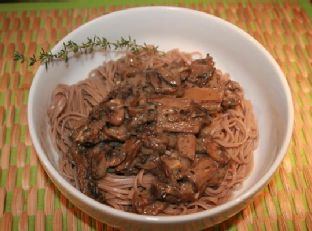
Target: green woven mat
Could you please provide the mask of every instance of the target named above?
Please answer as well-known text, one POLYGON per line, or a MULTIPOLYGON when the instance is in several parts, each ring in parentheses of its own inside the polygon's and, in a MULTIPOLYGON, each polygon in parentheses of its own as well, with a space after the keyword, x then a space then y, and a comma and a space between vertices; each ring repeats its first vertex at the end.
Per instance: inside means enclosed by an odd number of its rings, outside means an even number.
MULTIPOLYGON (((39 163, 32 145, 28 131, 26 110, 28 93, 31 82, 37 67, 31 69, 24 64, 15 64, 12 60, 13 51, 17 49, 30 55, 41 47, 48 48, 69 32, 83 23, 98 16, 115 10, 137 5, 134 0, 127 4, 123 1, 119 1, 115 5, 111 2, 109 7, 96 7, 82 8, 83 4, 79 3, 80 8, 68 9, 68 3, 64 3, 66 7, 57 10, 47 9, 52 5, 34 5, 36 11, 29 10, 29 5, 0 5, 0 146, 1 150, 0 159, 0 230, 115 230, 91 218, 69 203, 65 197, 56 189, 47 177, 39 163)), ((312 23, 302 5, 307 9, 312 8, 307 1, 300 5, 295 2, 286 2, 264 3, 231 1, 227 3, 215 1, 208 4, 187 2, 183 3, 177 5, 198 9, 216 15, 232 22, 251 34, 267 48, 276 59, 285 73, 291 88, 295 105, 295 127, 292 141, 285 159, 270 183, 254 200, 250 205, 237 215, 212 229, 231 230, 312 230, 312 118, 311 114, 312 98, 311 92, 312 78, 312 23)))

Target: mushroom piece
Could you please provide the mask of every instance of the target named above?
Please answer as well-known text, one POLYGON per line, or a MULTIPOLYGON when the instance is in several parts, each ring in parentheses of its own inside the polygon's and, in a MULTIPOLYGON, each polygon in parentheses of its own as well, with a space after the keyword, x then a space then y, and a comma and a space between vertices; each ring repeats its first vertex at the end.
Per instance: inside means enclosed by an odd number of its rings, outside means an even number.
POLYGON ((196 187, 198 192, 201 193, 204 191, 209 182, 213 177, 218 168, 218 167, 217 163, 209 158, 205 157, 198 157, 200 158, 196 158, 193 164, 193 165, 189 170, 187 174, 187 178, 192 182, 193 182, 196 187))
POLYGON ((213 142, 211 142, 207 141, 206 143, 207 153, 211 158, 218 162, 222 164, 225 164, 229 161, 229 157, 223 152, 221 148, 217 143, 213 142))
POLYGON ((118 127, 106 127, 104 128, 104 132, 109 138, 118 140, 123 141, 125 141, 128 137, 127 130, 125 126, 120 126, 118 127))
POLYGON ((212 77, 215 71, 214 62, 212 58, 208 53, 205 59, 198 59, 193 61, 190 66, 191 67, 191 71, 190 75, 187 80, 190 82, 195 84, 200 87, 203 87, 207 85, 209 81, 212 77))
POLYGON ((135 159, 141 147, 141 141, 137 139, 133 138, 130 138, 123 144, 122 149, 126 156, 125 160, 119 165, 115 168, 119 171, 123 170, 124 169, 130 168, 130 167, 132 163, 135 159))
POLYGON ((184 157, 191 159, 189 160, 194 160, 195 158, 196 141, 196 137, 192 134, 178 134, 177 137, 177 148, 179 152, 180 155, 184 157))
POLYGON ((105 120, 101 119, 102 120, 94 120, 88 121, 88 123, 87 124, 80 127, 76 130, 75 129, 72 135, 73 140, 78 143, 83 144, 87 143, 88 144, 94 144, 98 143, 106 138, 106 137, 102 130, 105 125, 105 120))
POLYGON ((125 116, 125 110, 121 99, 111 99, 106 105, 109 111, 107 114, 107 122, 114 126, 119 126, 123 123, 125 116))

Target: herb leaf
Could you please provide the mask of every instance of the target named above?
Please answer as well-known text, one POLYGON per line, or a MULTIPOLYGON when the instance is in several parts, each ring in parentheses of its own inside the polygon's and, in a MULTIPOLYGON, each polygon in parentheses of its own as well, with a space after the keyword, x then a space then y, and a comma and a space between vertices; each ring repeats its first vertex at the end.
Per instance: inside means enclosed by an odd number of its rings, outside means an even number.
POLYGON ((14 51, 13 58, 14 61, 20 61, 22 64, 25 60, 25 59, 24 55, 18 52, 19 51, 14 51))
POLYGON ((45 64, 46 69, 49 63, 56 60, 60 60, 68 62, 69 58, 75 54, 80 53, 92 53, 96 49, 108 50, 109 49, 113 50, 124 49, 130 50, 132 52, 137 52, 141 49, 146 48, 146 44, 142 45, 138 45, 135 40, 130 37, 126 38, 121 37, 121 39, 114 42, 111 42, 106 39, 107 38, 95 36, 92 38, 88 37, 86 41, 80 44, 70 40, 63 43, 63 48, 56 53, 52 53, 51 51, 47 51, 42 48, 39 55, 34 54, 30 57, 26 58, 24 55, 17 51, 15 51, 13 56, 13 60, 23 63, 27 59, 29 64, 29 66, 33 66, 35 63, 40 62, 41 64, 45 64))

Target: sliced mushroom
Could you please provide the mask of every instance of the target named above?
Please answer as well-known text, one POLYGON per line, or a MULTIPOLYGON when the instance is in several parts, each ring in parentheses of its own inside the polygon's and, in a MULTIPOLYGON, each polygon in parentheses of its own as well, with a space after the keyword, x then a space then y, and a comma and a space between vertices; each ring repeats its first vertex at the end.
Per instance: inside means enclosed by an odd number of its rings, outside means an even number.
POLYGON ((187 174, 187 178, 192 182, 193 182, 196 187, 198 192, 201 193, 204 191, 209 182, 213 177, 214 173, 217 171, 218 167, 217 163, 214 161, 208 158, 204 157, 201 157, 196 159, 193 165, 189 170, 187 174))
POLYGON ((87 143, 95 144, 98 143, 106 138, 105 134, 102 131, 102 130, 105 125, 105 120, 91 120, 93 121, 89 121, 86 125, 81 126, 79 129, 75 130, 72 136, 75 142, 82 144, 87 143))
POLYGON ((118 99, 114 99, 112 100, 111 100, 106 104, 109 110, 108 115, 107 121, 112 125, 115 126, 119 126, 123 123, 125 116, 125 110, 123 105, 122 100, 118 99))
POLYGON ((215 71, 214 63, 212 58, 208 53, 205 59, 198 59, 193 61, 190 66, 191 68, 191 73, 187 80, 192 83, 196 84, 197 86, 202 87, 207 86, 207 85, 209 81, 212 77, 215 71))
POLYGON ((229 160, 228 155, 227 157, 223 151, 222 150, 220 146, 214 142, 208 142, 210 141, 206 142, 206 146, 208 155, 213 159, 218 162, 222 164, 224 164, 228 162, 229 160))
POLYGON ((177 137, 177 148, 179 152, 180 155, 184 157, 191 159, 189 160, 194 160, 195 158, 196 141, 196 137, 192 134, 178 134, 177 137))
POLYGON ((118 140, 123 141, 125 141, 128 137, 128 135, 127 130, 125 126, 121 126, 117 127, 106 127, 104 128, 104 132, 109 138, 118 140))
POLYGON ((122 147, 122 151, 125 153, 126 157, 124 161, 119 165, 115 168, 119 171, 120 171, 124 169, 130 168, 131 165, 139 151, 141 147, 141 141, 134 138, 131 138, 127 140, 122 147))

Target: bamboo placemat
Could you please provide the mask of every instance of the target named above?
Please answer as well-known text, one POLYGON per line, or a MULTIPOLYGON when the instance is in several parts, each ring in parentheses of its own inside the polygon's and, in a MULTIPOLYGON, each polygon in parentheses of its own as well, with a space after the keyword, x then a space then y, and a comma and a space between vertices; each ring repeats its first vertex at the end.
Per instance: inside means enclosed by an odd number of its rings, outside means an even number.
MULTIPOLYGON (((41 47, 48 48, 69 32, 83 23, 100 15, 119 9, 135 6, 123 4, 109 7, 102 7, 67 9, 41 10, 33 11, 29 10, 21 11, 0 12, 0 176, 0 230, 116 230, 91 218, 69 203, 65 197, 58 191, 46 176, 36 156, 28 131, 26 110, 28 93, 32 78, 38 66, 30 68, 25 64, 15 64, 12 60, 13 50, 17 49, 30 55, 41 47)), ((218 16, 230 21, 251 34, 267 48, 276 59, 285 73, 291 88, 295 106, 295 127, 292 140, 285 159, 270 183, 254 200, 247 208, 234 217, 211 229, 232 230, 312 230, 312 118, 311 114, 312 98, 311 90, 312 82, 312 24, 306 13, 296 2, 276 3, 242 3, 234 2, 225 4, 216 1, 210 4, 191 4, 188 0, 187 7, 198 9, 218 16)), ((179 6, 186 6, 183 2, 179 6)))

